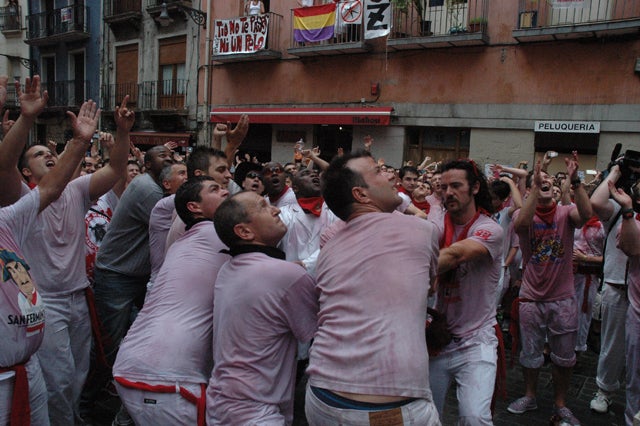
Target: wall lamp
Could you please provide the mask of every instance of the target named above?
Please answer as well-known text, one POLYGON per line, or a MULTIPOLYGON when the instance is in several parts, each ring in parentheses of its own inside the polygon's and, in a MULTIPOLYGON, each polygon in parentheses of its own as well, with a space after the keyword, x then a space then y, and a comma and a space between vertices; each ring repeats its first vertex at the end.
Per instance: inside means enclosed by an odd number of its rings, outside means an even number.
MULTIPOLYGON (((201 26, 206 30, 206 20, 207 14, 197 9, 182 5, 179 1, 171 4, 186 14, 199 26, 201 26)), ((169 16, 167 3, 163 2, 161 6, 161 13, 156 19, 162 27, 166 27, 173 21, 169 16)))

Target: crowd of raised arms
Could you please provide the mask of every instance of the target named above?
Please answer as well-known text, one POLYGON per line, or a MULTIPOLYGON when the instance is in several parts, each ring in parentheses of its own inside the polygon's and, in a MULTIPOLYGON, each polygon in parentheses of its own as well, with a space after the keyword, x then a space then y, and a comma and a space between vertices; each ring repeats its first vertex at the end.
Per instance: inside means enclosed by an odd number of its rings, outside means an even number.
MULTIPOLYGON (((579 425, 566 395, 576 360, 585 350, 593 316, 597 318, 602 339, 596 378, 598 389, 589 406, 595 412, 606 413, 621 382, 626 386, 625 422, 630 425, 640 409, 640 183, 640 162, 627 153, 585 182, 576 151, 561 158, 549 151, 531 166, 490 164, 486 169, 469 159, 391 166, 375 156, 374 138, 365 136, 360 150, 338 152, 329 162, 318 149, 296 144, 290 162, 262 162, 240 149, 249 129, 249 116, 242 116, 237 124, 216 123, 211 143, 180 154, 177 140, 141 152, 129 139, 136 118, 126 95, 114 113, 115 132, 96 131, 101 111, 91 99, 65 117, 73 135, 70 140, 26 143, 49 97, 36 76, 15 85, 20 111, 2 113, 0 217, 0 425, 91 425, 97 405, 108 396, 122 402, 113 425, 292 425, 294 418, 295 385, 305 379, 304 414, 309 425, 441 425, 446 395, 455 381, 459 425, 491 425, 495 396, 505 395, 505 335, 511 343, 511 360, 520 362, 526 393, 507 406, 514 417, 541 407, 560 425, 579 425), (546 407, 536 399, 538 374, 546 359, 552 365, 553 401, 546 407), (564 161, 564 171, 552 175, 547 172, 553 162, 564 161)), ((6 101, 8 78, 0 75, 0 110, 6 101)))

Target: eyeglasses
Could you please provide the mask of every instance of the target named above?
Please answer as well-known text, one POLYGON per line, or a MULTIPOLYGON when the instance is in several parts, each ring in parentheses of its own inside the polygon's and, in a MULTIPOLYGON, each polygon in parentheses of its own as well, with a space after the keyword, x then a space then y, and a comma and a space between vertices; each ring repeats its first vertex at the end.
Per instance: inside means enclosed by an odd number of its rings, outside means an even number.
POLYGON ((260 178, 260 174, 256 172, 252 171, 246 174, 246 178, 252 179, 259 178, 260 178))
POLYGON ((273 174, 279 174, 283 172, 283 169, 279 166, 275 166, 273 167, 264 168, 263 171, 263 176, 268 177, 272 175, 273 174))

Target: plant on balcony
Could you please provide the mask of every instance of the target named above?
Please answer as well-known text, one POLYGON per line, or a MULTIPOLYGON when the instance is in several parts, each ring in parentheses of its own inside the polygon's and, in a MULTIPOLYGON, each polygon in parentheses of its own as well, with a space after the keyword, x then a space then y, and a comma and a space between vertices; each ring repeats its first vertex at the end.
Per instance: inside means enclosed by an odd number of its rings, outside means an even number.
POLYGON ((457 34, 467 32, 463 22, 464 9, 467 7, 467 0, 447 0, 447 14, 449 15, 451 24, 449 31, 450 34, 457 34))
POLYGON ((468 29, 467 27, 468 32, 479 32, 484 28, 482 27, 486 27, 487 21, 486 17, 477 16, 470 19, 469 22, 468 29))
MULTIPOLYGON (((392 3, 395 4, 397 10, 404 13, 406 15, 409 10, 409 8, 412 4, 416 14, 416 19, 419 26, 421 35, 431 35, 430 30, 430 21, 424 21, 424 14, 425 4, 427 0, 392 0, 392 3)), ((406 23, 406 16, 405 21, 406 23)))

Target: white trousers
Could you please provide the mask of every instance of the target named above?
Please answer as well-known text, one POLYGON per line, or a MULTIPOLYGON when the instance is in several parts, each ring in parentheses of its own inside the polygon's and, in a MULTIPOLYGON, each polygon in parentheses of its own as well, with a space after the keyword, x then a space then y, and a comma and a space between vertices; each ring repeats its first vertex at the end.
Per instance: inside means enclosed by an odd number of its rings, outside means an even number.
POLYGON ((619 389, 624 363, 625 331, 625 325, 627 309, 629 305, 628 299, 625 291, 617 289, 605 283, 602 293, 602 315, 601 338, 601 347, 597 369, 596 383, 599 388, 607 392, 613 392, 619 389))

